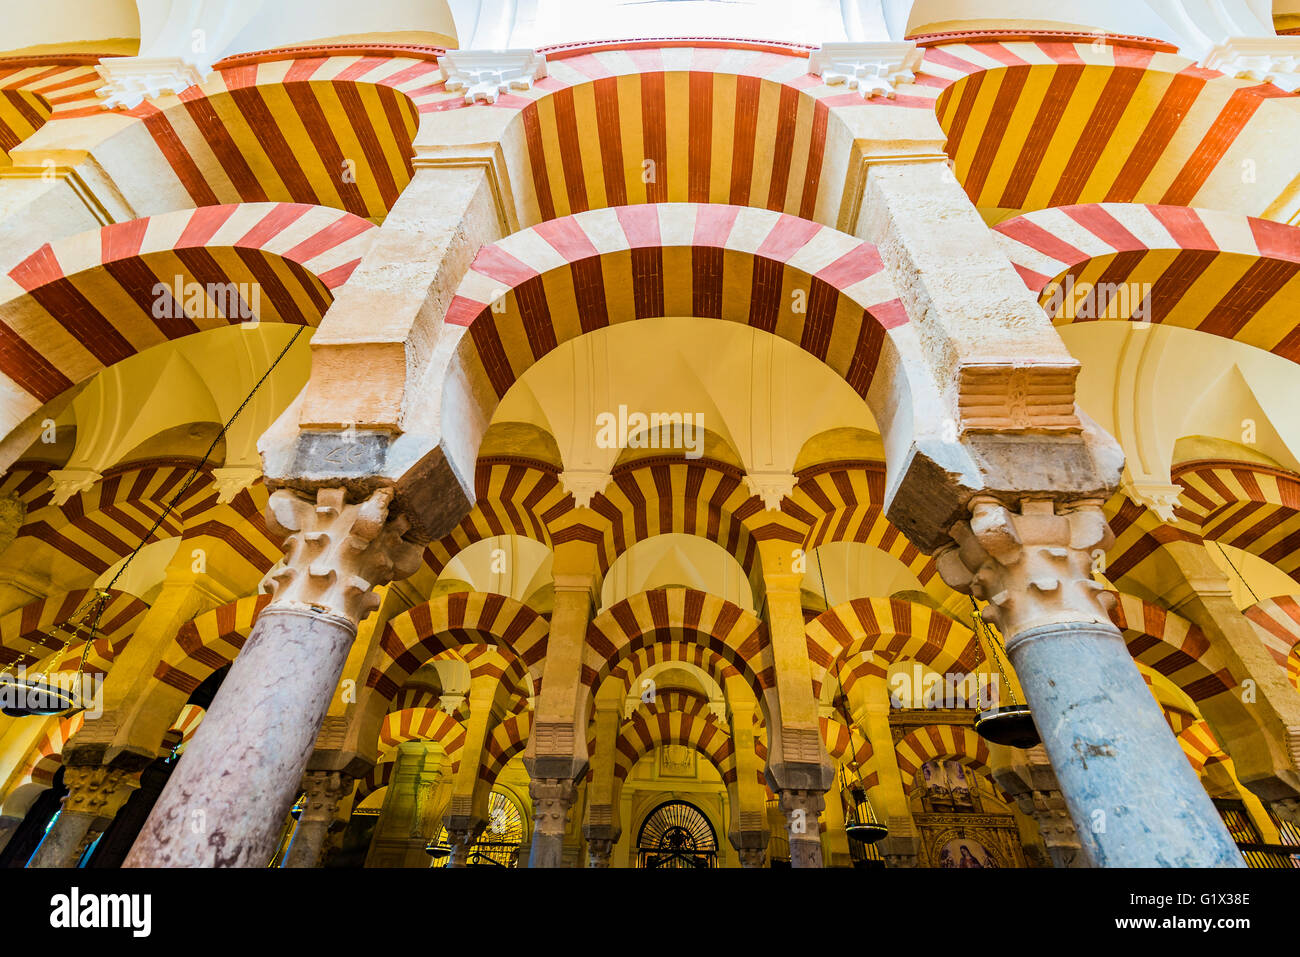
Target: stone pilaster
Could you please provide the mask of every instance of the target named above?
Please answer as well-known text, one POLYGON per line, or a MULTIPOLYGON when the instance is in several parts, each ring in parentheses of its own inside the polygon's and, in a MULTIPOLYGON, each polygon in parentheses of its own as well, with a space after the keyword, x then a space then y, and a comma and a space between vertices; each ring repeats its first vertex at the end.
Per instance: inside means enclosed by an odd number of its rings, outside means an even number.
POLYGON ((986 495, 970 501, 970 519, 952 527, 953 544, 937 555, 938 571, 950 586, 988 602, 983 617, 1000 628, 1087 857, 1095 866, 1240 867, 1243 860, 1140 675, 1119 632, 1109 620, 1107 604, 1114 601, 1092 577, 1093 555, 1114 541, 1099 500, 1061 501, 1025 499, 1017 512, 986 495))
POLYGON ((286 563, 273 577, 273 600, 261 615, 126 861, 125 866, 264 867, 274 852, 282 822, 293 803, 361 619, 378 606, 377 585, 412 574, 419 567, 420 549, 401 538, 408 526, 403 518, 388 519, 391 490, 379 490, 360 503, 348 504, 344 488, 319 490, 313 502, 285 489, 273 492, 268 505, 268 528, 285 536, 286 563), (260 743, 256 750, 238 746, 251 740, 260 743))
POLYGON ((64 782, 70 791, 63 801, 61 813, 34 856, 30 866, 42 868, 73 868, 88 845, 106 828, 139 785, 139 773, 117 768, 96 765, 64 768, 64 782))
POLYGON ((313 868, 319 865, 327 834, 335 821, 340 803, 355 784, 351 777, 336 771, 307 771, 302 780, 302 788, 306 796, 291 843, 282 866, 286 868, 313 868))

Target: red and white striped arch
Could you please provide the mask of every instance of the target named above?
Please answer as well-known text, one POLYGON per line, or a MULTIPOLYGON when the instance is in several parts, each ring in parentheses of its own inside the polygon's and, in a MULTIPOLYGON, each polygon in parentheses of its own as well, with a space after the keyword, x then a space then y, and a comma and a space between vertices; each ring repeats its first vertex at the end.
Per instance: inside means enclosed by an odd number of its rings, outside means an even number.
MULTIPOLYGON (((1164 205, 1101 203, 1040 210, 1002 222, 993 229, 1003 248, 1031 290, 1046 304, 1056 287, 1070 277, 1078 290, 1100 284, 1127 284, 1136 291, 1149 286, 1150 322, 1191 329, 1243 342, 1300 362, 1300 335, 1294 315, 1300 292, 1300 228, 1237 214, 1164 205)), ((1104 305, 1106 318, 1127 320, 1122 300, 1104 305)), ((1130 291, 1127 304, 1130 313, 1141 304, 1142 296, 1130 291)), ((1053 317, 1058 324, 1085 321, 1066 314, 1053 317)))
MULTIPOLYGON (((1151 202, 1191 207, 1217 185, 1239 184, 1242 153, 1233 146, 1245 132, 1248 142, 1269 132, 1278 115, 1265 104, 1286 94, 1275 86, 1231 79, 1148 42, 1097 41, 1082 36, 1038 41, 980 41, 934 45, 928 48, 916 89, 931 91, 957 177, 977 206, 1017 210, 1056 207, 1092 202, 1151 202)), ((1277 193, 1270 193, 1253 212, 1261 212, 1277 193)))
POLYGON ((316 326, 332 299, 332 291, 347 280, 373 238, 373 225, 364 219, 333 209, 295 204, 266 203, 204 207, 115 224, 44 245, 0 277, 0 383, 8 397, 8 418, 15 423, 53 397, 104 368, 162 342, 244 321, 251 312, 258 320, 316 326), (166 293, 154 295, 159 285, 173 290, 179 276, 182 284, 214 285, 245 284, 233 309, 205 295, 197 316, 166 293), (162 318, 154 315, 160 298, 167 307, 162 318))
POLYGON ((475 395, 501 397, 532 364, 561 343, 590 331, 623 322, 663 316, 693 316, 738 322, 779 335, 824 362, 865 397, 875 372, 887 331, 908 320, 874 246, 828 227, 774 212, 732 206, 656 204, 597 210, 540 224, 481 248, 447 310, 447 322, 469 328, 457 351, 475 395))

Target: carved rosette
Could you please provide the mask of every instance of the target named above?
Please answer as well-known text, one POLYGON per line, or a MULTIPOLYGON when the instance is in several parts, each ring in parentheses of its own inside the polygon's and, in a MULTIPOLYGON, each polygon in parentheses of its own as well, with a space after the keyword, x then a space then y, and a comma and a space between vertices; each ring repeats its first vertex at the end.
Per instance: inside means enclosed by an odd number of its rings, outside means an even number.
POLYGON ((69 790, 62 807, 65 812, 88 814, 99 820, 106 821, 112 820, 134 791, 140 787, 139 773, 106 766, 68 766, 64 772, 64 781, 69 790))
POLYGON ((576 791, 574 781, 568 779, 540 778, 530 782, 530 793, 533 803, 535 829, 537 833, 558 838, 564 835, 569 812, 574 800, 576 791))
POLYGON ((419 568, 421 548, 402 539, 409 525, 404 517, 387 518, 393 490, 380 488, 361 503, 347 505, 343 488, 319 489, 314 503, 289 490, 278 490, 270 496, 267 512, 269 529, 285 536, 284 549, 286 556, 283 567, 271 574, 272 606, 295 606, 349 621, 354 627, 380 604, 375 586, 412 575, 419 568))
POLYGON ((1075 623, 1110 624, 1108 612, 1115 600, 1092 575, 1094 560, 1115 541, 1098 499, 1056 504, 1049 500, 1025 500, 1017 513, 990 496, 978 496, 971 501, 969 522, 958 523, 950 531, 955 543, 936 554, 936 565, 943 580, 956 590, 988 602, 981 614, 1007 638, 1044 625, 1075 623))

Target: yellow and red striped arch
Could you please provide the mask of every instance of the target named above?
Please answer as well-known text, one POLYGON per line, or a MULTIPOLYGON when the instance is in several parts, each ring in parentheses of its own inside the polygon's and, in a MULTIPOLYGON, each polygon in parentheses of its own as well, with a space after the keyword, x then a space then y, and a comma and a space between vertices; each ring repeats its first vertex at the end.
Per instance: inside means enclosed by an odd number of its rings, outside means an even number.
POLYGON ((984 772, 988 771, 989 750, 988 743, 971 729, 963 726, 943 724, 924 726, 913 731, 898 741, 895 747, 897 762, 905 792, 910 789, 921 766, 929 761, 939 759, 953 759, 965 766, 984 772))
POLYGON ((1293 596, 1280 596, 1263 600, 1242 611, 1255 626, 1270 654, 1279 665, 1287 670, 1288 677, 1293 686, 1300 690, 1300 598, 1293 596))
POLYGON ((1288 95, 1277 87, 1235 80, 1148 45, 1106 44, 1053 40, 1037 42, 981 42, 936 46, 926 52, 922 85, 939 91, 935 105, 956 175, 977 207, 1024 210, 1097 202, 1142 202, 1194 206, 1216 175, 1240 177, 1238 164, 1225 161, 1243 131, 1268 129, 1267 100, 1288 95))
POLYGON ((1300 228, 1272 221, 1228 213, 1174 206, 1106 203, 1043 210, 1007 220, 994 228, 1002 247, 1030 288, 1046 306, 1057 305, 1056 324, 1089 321, 1074 316, 1070 307, 1085 293, 1105 283, 1104 289, 1127 286, 1127 294, 1105 300, 1095 297, 1089 317, 1125 320, 1135 317, 1169 326, 1192 329, 1252 345, 1300 362, 1300 338, 1294 309, 1300 294, 1300 228), (1062 295, 1066 283, 1073 283, 1074 297, 1062 295))
POLYGON ((1219 461, 1184 462, 1173 470, 1173 481, 1184 488, 1175 516, 1193 524, 1205 538, 1251 552, 1300 582, 1300 477, 1288 471, 1250 463, 1219 461))
POLYGON ((56 111, 73 109, 97 102, 95 91, 103 82, 93 67, 94 57, 73 56, 48 58, 20 57, 0 58, 0 166, 9 163, 9 153, 44 125, 56 111))
POLYGON ((174 641, 164 653, 155 670, 154 677, 162 683, 187 694, 192 693, 212 673, 233 662, 250 634, 258 616, 271 600, 270 594, 244 597, 204 613, 181 626, 174 641))
POLYGON ((366 686, 373 688, 385 699, 393 699, 406 681, 421 665, 443 652, 468 644, 500 644, 527 665, 536 680, 540 678, 549 627, 547 621, 530 608, 501 594, 476 592, 458 592, 441 596, 411 609, 388 622, 379 642, 380 652, 366 679, 366 686))
MULTIPOLYGON (((74 669, 78 666, 89 634, 90 614, 97 603, 95 589, 78 589, 32 602, 0 618, 0 666, 23 664, 29 671, 40 670, 40 663, 56 652, 58 656, 50 662, 50 671, 74 669), (54 630, 57 625, 77 626, 75 638, 54 630)), ((99 616, 94 644, 86 659, 87 671, 105 673, 125 646, 149 607, 145 602, 125 592, 112 591, 99 616)))
POLYGON ((1127 593, 1112 592, 1118 601, 1110 613, 1111 619, 1124 636, 1129 652, 1134 659, 1168 678, 1196 703, 1223 694, 1231 694, 1238 684, 1222 656, 1198 627, 1182 617, 1127 593))

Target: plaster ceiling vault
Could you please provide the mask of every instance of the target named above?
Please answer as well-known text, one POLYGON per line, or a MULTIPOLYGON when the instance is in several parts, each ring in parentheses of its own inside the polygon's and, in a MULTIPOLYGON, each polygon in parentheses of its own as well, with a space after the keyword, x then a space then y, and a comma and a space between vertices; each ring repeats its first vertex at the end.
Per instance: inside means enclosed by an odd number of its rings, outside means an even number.
MULTIPOLYGON (((1177 760, 1145 783, 1230 803, 1279 861, 1300 837, 1300 427, 1291 411, 1300 403, 1300 168, 1300 2, 1255 0, 807 0, 585 0, 50 0, 6 12, 0 54, 0 666, 103 677, 101 713, 0 719, 0 866, 72 851, 66 813, 37 852, 59 786, 77 809, 93 769, 109 798, 97 861, 149 853, 159 828, 120 810, 164 757, 170 774, 208 774, 247 749, 220 728, 256 729, 263 756, 303 746, 305 764, 281 790, 300 815, 264 800, 256 866, 428 866, 427 842, 443 840, 453 862, 491 851, 491 807, 517 813, 520 841, 497 864, 637 866, 641 826, 666 801, 686 801, 715 832, 712 867, 796 862, 936 866, 955 817, 1002 866, 1062 866, 1106 838, 1069 816, 1065 763, 982 739, 966 701, 933 700, 970 675, 1047 711, 1039 680, 981 638, 958 562, 1006 586, 982 606, 1012 645, 1028 592, 987 532, 1000 505, 1036 557, 1053 552, 1040 527, 1069 525, 1065 598, 1079 590, 1141 695, 1105 719, 1146 728, 1177 760), (356 623, 355 638, 313 642, 310 661, 267 639, 289 600, 300 614, 356 623), (890 834, 873 852, 849 843, 836 775, 855 775, 890 834), (276 706, 222 714, 255 660, 276 706), (319 678, 318 729, 297 728, 294 693, 319 678), (796 833, 785 811, 800 800, 815 826, 796 833), (1085 555, 1081 515, 1095 520, 1097 548, 1085 555), (966 782, 967 807, 933 775, 966 782), (101 599, 105 607, 92 640, 85 615, 101 599)), ((1090 681, 1087 661, 1072 659, 1070 681, 1090 681)))

